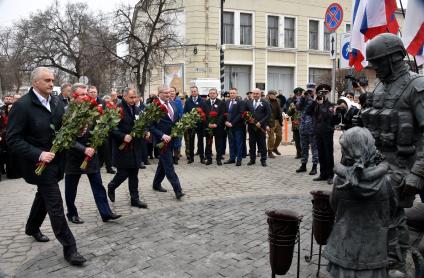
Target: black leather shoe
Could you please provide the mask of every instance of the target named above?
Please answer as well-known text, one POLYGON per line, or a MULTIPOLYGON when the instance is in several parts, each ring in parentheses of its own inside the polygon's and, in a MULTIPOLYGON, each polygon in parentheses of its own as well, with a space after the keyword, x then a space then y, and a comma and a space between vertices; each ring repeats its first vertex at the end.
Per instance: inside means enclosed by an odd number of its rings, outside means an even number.
POLYGON ((68 220, 73 223, 76 224, 82 224, 85 222, 78 216, 70 216, 72 217, 68 217, 68 220))
POLYGON ((173 157, 173 163, 174 165, 178 165, 178 158, 177 157, 173 157))
POLYGON ((109 174, 116 174, 116 171, 112 168, 110 168, 105 171, 109 174))
POLYGON ((49 238, 45 235, 40 232, 37 232, 33 234, 25 233, 29 236, 31 236, 38 242, 48 242, 49 240, 49 238))
POLYGON ((278 155, 282 155, 281 154, 278 150, 279 149, 274 149, 273 152, 278 155))
POLYGON ((266 161, 261 161, 261 164, 263 167, 267 167, 267 165, 266 161))
POLYGON ((188 159, 187 164, 190 164, 194 162, 194 160, 192 159, 188 159))
POLYGON ((86 259, 81 255, 77 252, 76 251, 69 254, 65 254, 64 256, 65 260, 69 262, 72 265, 79 266, 83 265, 86 261, 86 259))
POLYGON ((201 164, 205 164, 205 162, 206 164, 205 159, 201 158, 200 161, 201 164))
POLYGON ((106 217, 102 218, 103 222, 108 222, 110 220, 115 220, 120 218, 121 216, 121 215, 113 213, 112 214, 106 217))
POLYGON ((139 167, 139 169, 146 169, 146 165, 145 167, 144 163, 141 163, 139 167))
POLYGON ((175 195, 176 195, 176 199, 179 200, 184 196, 185 196, 185 193, 184 193, 180 191, 181 192, 176 192, 175 195))
POLYGON ((242 164, 240 160, 239 159, 236 163, 236 166, 241 166, 241 164, 242 164))
POLYGON ((222 166, 222 161, 221 160, 217 160, 217 164, 218 166, 222 166))
POLYGON ((147 204, 139 200, 132 200, 131 202, 131 206, 137 207, 140 208, 146 208, 148 207, 147 204))
POLYGON ((233 160, 228 160, 223 163, 225 164, 233 164, 236 162, 233 160))
POLYGON ((333 178, 332 177, 327 179, 327 184, 332 185, 333 183, 333 178))
POLYGON ((162 192, 166 192, 168 191, 161 186, 156 186, 158 187, 154 186, 153 187, 154 192, 155 191, 162 192))
POLYGON ((108 191, 107 193, 109 198, 111 202, 115 202, 115 189, 112 189, 108 184, 108 191))
POLYGON ((255 163, 255 161, 251 160, 247 163, 248 166, 256 164, 255 163))
POLYGON ((319 177, 313 179, 313 181, 325 181, 328 179, 326 178, 321 176, 317 176, 319 177))
POLYGON ((205 164, 206 165, 211 165, 212 164, 212 160, 207 160, 205 164))

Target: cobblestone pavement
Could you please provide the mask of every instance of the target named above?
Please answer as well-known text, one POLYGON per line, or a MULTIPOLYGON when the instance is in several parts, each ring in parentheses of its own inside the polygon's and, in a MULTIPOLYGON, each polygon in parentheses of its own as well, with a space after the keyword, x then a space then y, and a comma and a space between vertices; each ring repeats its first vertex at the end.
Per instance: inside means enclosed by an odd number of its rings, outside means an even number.
MULTIPOLYGON (((316 189, 330 189, 330 186, 322 182, 312 182, 312 177, 307 174, 295 174, 300 162, 294 159, 295 148, 292 144, 278 148, 283 155, 267 161, 269 166, 265 168, 258 165, 246 166, 248 159, 244 159, 242 167, 227 165, 219 166, 215 164, 207 166, 200 164, 198 157, 193 164, 187 165, 184 157, 176 168, 184 190, 187 194, 179 203, 172 192, 160 193, 152 190, 152 182, 157 162, 156 158, 145 170, 141 170, 139 174, 141 198, 149 204, 148 210, 130 207, 128 190, 125 183, 116 192, 116 202, 110 205, 115 212, 124 216, 115 223, 103 223, 97 211, 88 181, 84 175, 81 179, 76 202, 80 216, 86 222, 81 225, 70 223, 71 229, 74 233, 81 253, 97 263, 107 258, 106 254, 115 252, 128 259, 128 263, 137 262, 137 269, 158 251, 165 247, 171 238, 165 239, 163 235, 172 235, 171 231, 197 231, 184 224, 192 222, 178 222, 178 213, 185 219, 201 216, 195 214, 190 215, 190 210, 210 211, 215 210, 217 219, 207 218, 214 223, 221 224, 221 228, 227 227, 229 218, 220 219, 220 208, 213 203, 223 204, 227 211, 238 212, 238 206, 251 204, 257 213, 251 225, 247 214, 238 214, 235 218, 241 217, 242 224, 257 232, 256 255, 249 260, 240 259, 244 264, 251 265, 256 263, 258 272, 252 270, 247 277, 258 277, 269 275, 269 264, 267 260, 268 247, 263 233, 266 229, 264 210, 268 205, 266 200, 270 199, 270 204, 279 204, 279 199, 285 200, 296 210, 305 212, 305 225, 308 226, 310 200, 309 191, 316 189), (126 239, 125 230, 130 229, 138 230, 148 237, 158 235, 164 246, 153 249, 148 245, 155 243, 135 236, 136 244, 141 244, 142 249, 132 249, 132 240, 105 244, 108 240, 114 241, 114 237, 108 238, 115 229, 123 232, 122 240, 126 239), (125 249, 119 250, 121 243, 129 249, 136 259, 126 255, 125 249), (105 255, 101 260, 95 256, 105 255), (90 253, 96 245, 96 252, 90 253), (255 202, 259 204, 256 211, 255 206, 255 202), (296 209, 297 203, 301 209, 296 209), (250 200, 244 203, 243 199, 250 200), (274 198, 269 195, 279 196, 274 198), (91 240, 93 245, 88 245, 91 240)), ((52 240, 47 243, 38 243, 24 234, 25 224, 36 189, 22 180, 8 180, 0 182, 0 278, 2 271, 5 275, 14 276, 18 271, 20 275, 28 274, 25 269, 31 270, 41 266, 45 269, 57 267, 58 272, 64 267, 60 244, 55 240, 48 218, 40 229, 52 240), (53 254, 58 251, 59 257, 53 254), (50 260, 46 260, 46 256, 50 256, 50 260)), ((211 236, 208 247, 197 245, 190 246, 201 239, 201 234, 189 234, 181 244, 187 255, 196 250, 201 254, 214 251, 217 263, 212 262, 215 257, 210 257, 211 265, 219 265, 222 255, 212 246, 217 243, 211 236), (190 241, 190 236, 198 237, 190 241)), ((164 272, 171 265, 175 274, 179 271, 178 262, 173 265, 172 253, 168 252, 154 259, 151 266, 145 268, 152 271, 148 277, 162 277, 158 269, 162 266, 164 272)), ((229 252, 232 242, 244 251, 240 242, 243 238, 243 234, 228 235, 228 241, 221 237, 227 245, 225 252, 229 252)), ((89 263, 88 267, 80 270, 75 270, 77 274, 91 270, 96 275, 95 263, 89 263)), ((104 186, 111 180, 112 176, 102 171, 104 186)), ((229 268, 225 273, 209 273, 215 278, 226 274, 233 277, 229 268)), ((114 260, 110 260, 111 256, 104 263, 105 268, 109 263, 118 269, 120 264, 114 264, 114 260)), ((209 228, 212 234, 223 232, 211 224, 209 228)), ((163 186, 169 190, 171 185, 165 180, 163 186)), ((99 278, 114 272, 98 274, 99 278)), ((131 269, 128 264, 121 263, 127 269, 131 269)), ((63 195, 63 180, 60 185, 63 195)), ((339 134, 335 134, 335 143, 339 134)))

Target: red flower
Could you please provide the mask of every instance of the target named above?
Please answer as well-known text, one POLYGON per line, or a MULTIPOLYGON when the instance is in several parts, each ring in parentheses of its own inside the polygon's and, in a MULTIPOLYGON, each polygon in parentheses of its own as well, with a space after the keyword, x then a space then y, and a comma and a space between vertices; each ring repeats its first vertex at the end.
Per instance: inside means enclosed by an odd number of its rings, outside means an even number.
POLYGON ((206 115, 201 107, 197 107, 197 111, 199 114, 202 120, 202 122, 205 122, 206 120, 206 115))
POLYGON ((76 99, 80 96, 78 94, 74 92, 72 95, 73 98, 76 99))
POLYGON ((91 100, 89 100, 92 106, 97 106, 98 104, 96 100, 97 99, 91 98, 89 99, 91 100))
POLYGON ((104 112, 102 107, 103 106, 99 105, 98 104, 97 109, 100 115, 103 115, 104 112))
POLYGON ((116 105, 110 102, 107 102, 106 105, 107 108, 110 109, 116 109, 117 108, 116 105))
POLYGON ((218 115, 219 114, 215 111, 211 111, 209 114, 210 117, 212 118, 216 118, 218 115))

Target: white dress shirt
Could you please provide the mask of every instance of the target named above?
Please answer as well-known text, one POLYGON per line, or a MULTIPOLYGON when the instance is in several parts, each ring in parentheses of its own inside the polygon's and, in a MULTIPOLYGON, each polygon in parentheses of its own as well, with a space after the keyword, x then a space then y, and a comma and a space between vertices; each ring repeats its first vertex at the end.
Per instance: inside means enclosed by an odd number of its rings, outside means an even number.
POLYGON ((37 91, 34 87, 33 90, 33 91, 38 99, 41 103, 47 110, 51 112, 50 104, 51 96, 49 95, 47 99, 44 97, 39 93, 37 91))

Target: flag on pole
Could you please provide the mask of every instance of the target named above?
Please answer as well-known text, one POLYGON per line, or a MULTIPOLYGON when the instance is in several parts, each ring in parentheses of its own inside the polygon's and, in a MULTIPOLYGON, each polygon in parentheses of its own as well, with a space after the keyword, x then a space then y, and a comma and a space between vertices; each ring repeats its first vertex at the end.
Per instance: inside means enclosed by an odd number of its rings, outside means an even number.
POLYGON ((361 25, 364 19, 365 15, 365 11, 367 0, 354 0, 352 4, 353 5, 352 10, 353 11, 352 18, 352 23, 350 48, 351 48, 349 55, 349 65, 354 67, 356 71, 361 71, 365 67, 366 67, 368 63, 365 59, 365 55, 366 45, 364 35, 361 31, 361 25))
POLYGON ((368 0, 366 4, 365 10, 365 14, 362 20, 361 25, 361 33, 364 34, 365 40, 366 41, 373 38, 379 34, 387 32, 397 34, 399 30, 399 25, 397 21, 395 16, 395 12, 397 8, 396 0, 368 0))
POLYGON ((405 22, 403 28, 402 35, 402 39, 404 43, 405 47, 409 54, 415 56, 418 65, 424 64, 424 0, 409 0, 405 18, 405 22))

